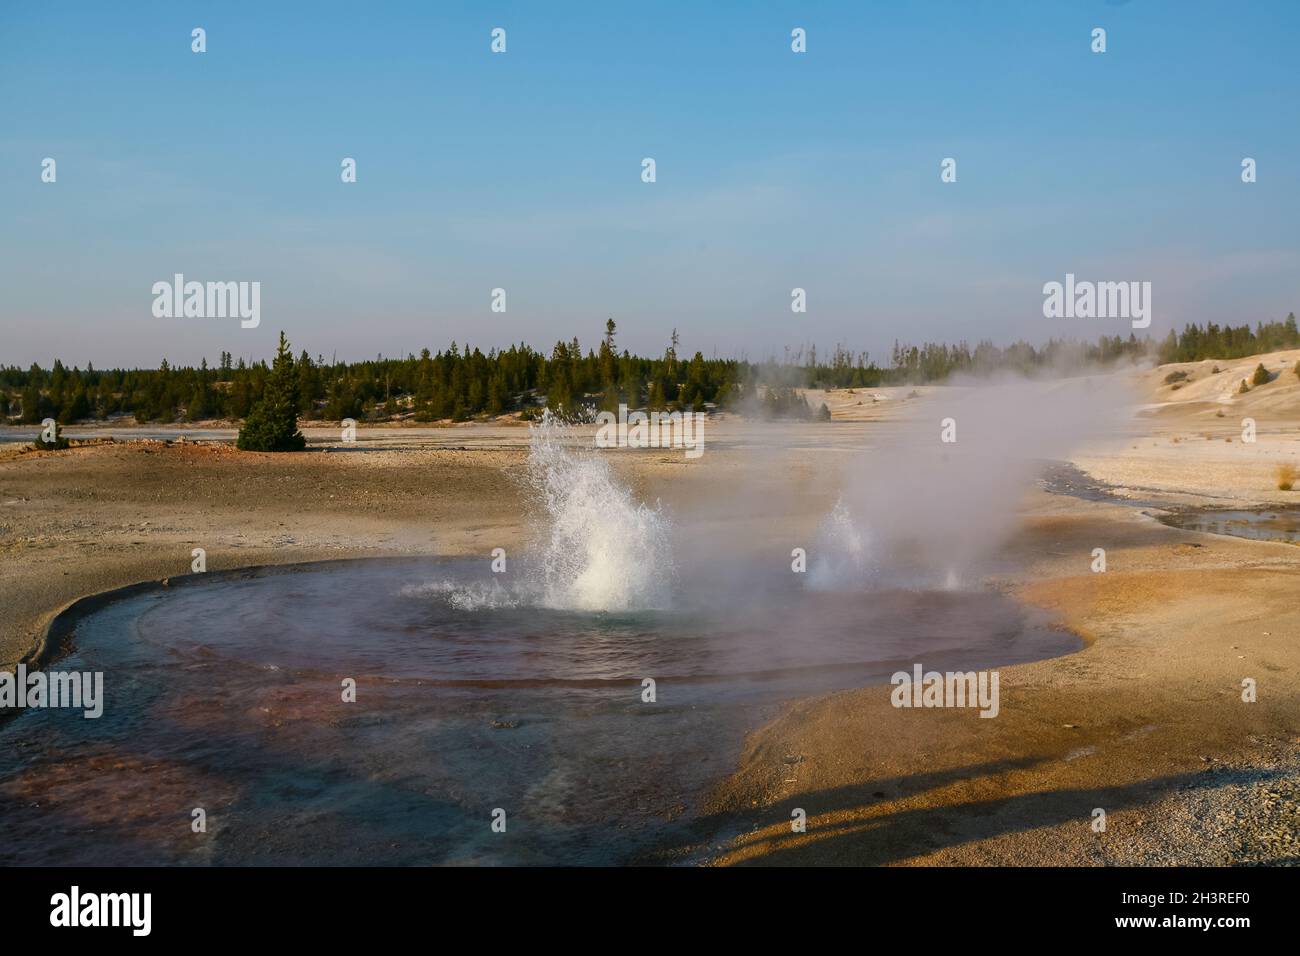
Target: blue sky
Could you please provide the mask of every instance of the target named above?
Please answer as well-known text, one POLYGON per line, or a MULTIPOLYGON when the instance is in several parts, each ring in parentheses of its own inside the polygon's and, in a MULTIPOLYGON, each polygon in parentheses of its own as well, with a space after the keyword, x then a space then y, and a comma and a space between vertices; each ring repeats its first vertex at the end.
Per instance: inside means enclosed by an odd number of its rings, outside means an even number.
POLYGON ((660 352, 676 326, 685 350, 758 357, 804 343, 865 349, 884 361, 892 341, 1084 337, 1130 331, 1124 321, 1044 319, 1042 284, 1065 277, 1153 282, 1153 336, 1190 321, 1251 322, 1280 318, 1300 304, 1300 76, 1294 66, 1300 4, 1292 2, 752 2, 712 3, 89 3, 0 5, 0 363, 139 364, 270 353, 279 328, 310 352, 358 359, 468 342, 485 349, 523 340, 547 350, 559 337, 594 344, 610 315, 633 351, 660 352), (150 286, 178 271, 189 279, 262 282, 262 326, 243 330, 236 319, 154 319, 150 286), (790 313, 790 289, 807 289, 808 314, 790 313), (508 53, 489 52, 491 28, 507 29, 508 53), (358 183, 340 183, 341 158, 357 159, 358 183), (790 29, 807 29, 808 53, 790 52, 790 29), (940 183, 939 162, 956 158, 958 182, 940 183), (57 159, 58 183, 41 183, 41 159, 57 159), (1257 159, 1259 182, 1241 183, 1240 161, 1257 159), (207 53, 190 52, 192 27, 207 29, 207 53), (508 312, 489 311, 492 288, 507 289, 508 312), (1090 30, 1107 29, 1107 53, 1090 52, 1090 30), (657 183, 641 183, 641 159, 656 159, 657 183))

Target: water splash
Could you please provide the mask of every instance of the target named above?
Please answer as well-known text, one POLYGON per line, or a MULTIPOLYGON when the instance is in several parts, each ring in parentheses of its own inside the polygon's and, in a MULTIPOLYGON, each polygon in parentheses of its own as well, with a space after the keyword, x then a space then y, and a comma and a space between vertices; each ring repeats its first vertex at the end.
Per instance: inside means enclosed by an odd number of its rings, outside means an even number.
POLYGON ((814 590, 838 590, 864 585, 871 573, 868 542, 842 499, 838 499, 819 527, 808 575, 808 586, 814 590))
POLYGON ((531 562, 540 604, 547 608, 590 611, 625 611, 666 608, 670 603, 674 573, 669 537, 669 522, 657 505, 653 508, 635 500, 629 488, 614 477, 606 457, 565 446, 566 427, 547 413, 539 425, 530 427, 528 482, 546 510, 550 525, 548 536, 531 562))
POLYGON ((418 584, 409 584, 400 589, 399 594, 405 597, 437 597, 453 609, 471 611, 487 608, 518 608, 526 603, 523 589, 506 586, 496 580, 469 584, 449 579, 418 584))
POLYGON ((431 582, 404 593, 436 596, 455 609, 468 610, 531 607, 584 612, 623 612, 669 608, 675 579, 667 518, 658 508, 636 501, 630 489, 614 477, 608 460, 595 451, 575 449, 570 426, 546 413, 539 425, 530 426, 530 444, 526 482, 529 489, 544 510, 547 524, 537 548, 512 565, 510 573, 472 584, 449 580, 431 582))

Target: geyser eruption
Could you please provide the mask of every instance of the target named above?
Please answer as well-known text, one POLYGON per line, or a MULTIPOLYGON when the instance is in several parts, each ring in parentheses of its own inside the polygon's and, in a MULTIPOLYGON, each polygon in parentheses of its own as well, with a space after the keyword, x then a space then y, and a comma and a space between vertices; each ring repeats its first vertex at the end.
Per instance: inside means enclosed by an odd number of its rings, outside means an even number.
POLYGON ((565 446, 567 427, 547 412, 539 425, 531 426, 526 485, 544 511, 546 526, 536 547, 510 568, 510 575, 492 574, 479 581, 441 580, 402 593, 439 593, 450 607, 466 610, 538 607, 561 611, 622 612, 669 608, 676 576, 669 539, 670 524, 660 510, 635 501, 630 489, 615 479, 607 461, 597 453, 565 446))
POLYGON ((1112 433, 1135 402, 1119 375, 1051 380, 1002 379, 991 382, 955 382, 914 403, 916 412, 902 432, 873 446, 849 466, 840 501, 823 520, 809 565, 808 587, 835 591, 871 583, 883 585, 898 583, 954 589, 972 580, 986 560, 1018 529, 1017 510, 1045 461, 1064 458, 1085 442, 1112 433), (943 441, 945 432, 956 441, 943 441))
POLYGON ((869 542, 866 538, 866 532, 855 523, 852 515, 841 497, 822 521, 814 543, 813 559, 808 571, 808 586, 815 590, 841 590, 868 584, 872 570, 869 560, 869 542))
POLYGON ((665 608, 670 604, 674 574, 667 519, 660 510, 635 501, 630 489, 616 480, 605 458, 593 452, 583 453, 565 446, 562 440, 565 428, 547 413, 539 426, 531 426, 527 481, 539 497, 549 519, 549 535, 530 561, 530 573, 536 576, 537 602, 547 608, 590 611, 628 611, 665 608))

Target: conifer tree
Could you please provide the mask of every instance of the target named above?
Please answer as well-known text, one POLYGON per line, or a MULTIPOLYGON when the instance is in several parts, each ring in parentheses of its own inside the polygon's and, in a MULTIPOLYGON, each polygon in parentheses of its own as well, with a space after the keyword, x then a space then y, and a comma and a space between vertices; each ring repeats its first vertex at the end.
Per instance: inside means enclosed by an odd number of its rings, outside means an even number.
POLYGON ((299 451, 305 448, 305 438, 297 428, 297 414, 299 403, 297 370, 285 336, 282 330, 276 355, 261 398, 253 407, 238 435, 237 446, 240 450, 261 451, 299 451))

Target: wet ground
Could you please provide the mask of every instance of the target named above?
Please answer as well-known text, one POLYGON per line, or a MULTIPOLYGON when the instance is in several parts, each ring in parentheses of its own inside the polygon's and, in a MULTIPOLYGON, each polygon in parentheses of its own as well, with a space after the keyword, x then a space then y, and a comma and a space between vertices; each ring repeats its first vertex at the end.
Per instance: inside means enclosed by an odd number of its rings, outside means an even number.
POLYGON ((1167 525, 1184 530, 1241 537, 1256 540, 1300 542, 1300 508, 1239 509, 1195 508, 1173 508, 1154 497, 1147 498, 1127 496, 1133 489, 1126 489, 1126 495, 1119 495, 1115 488, 1090 477, 1068 462, 1045 463, 1040 485, 1047 491, 1093 501, 1115 502, 1158 511, 1153 517, 1167 525))

